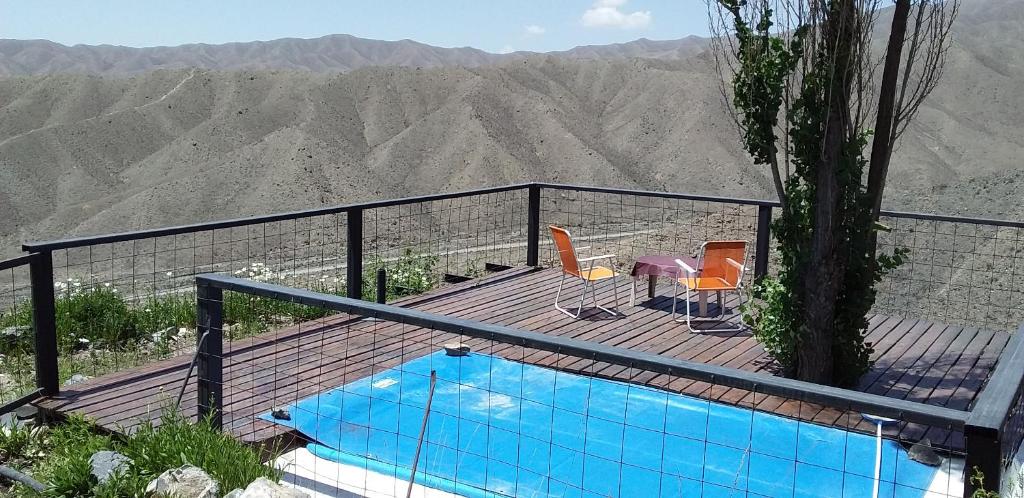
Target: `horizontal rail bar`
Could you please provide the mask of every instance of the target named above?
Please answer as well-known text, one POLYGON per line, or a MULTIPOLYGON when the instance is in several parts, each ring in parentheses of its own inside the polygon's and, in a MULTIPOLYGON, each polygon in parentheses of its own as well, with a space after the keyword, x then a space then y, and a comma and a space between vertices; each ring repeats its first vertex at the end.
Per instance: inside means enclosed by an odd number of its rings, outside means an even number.
POLYGON ((0 407, 0 416, 11 412, 22 406, 26 405, 43 397, 43 389, 38 389, 34 391, 6 403, 0 407))
POLYGON ((540 187, 548 189, 604 193, 629 195, 645 197, 653 197, 677 199, 746 205, 778 207, 778 201, 735 198, 668 192, 664 192, 624 189, 605 187, 547 183, 538 183, 540 187))
POLYGON ((880 215, 896 218, 958 223, 1007 227, 1016 228, 1024 228, 1024 221, 1019 221, 992 219, 963 217, 943 215, 923 213, 891 211, 881 211, 880 215))
MULTIPOLYGON (((537 183, 543 188, 616 194, 701 201, 770 207, 781 207, 779 201, 699 195, 682 193, 649 191, 593 186, 547 183, 537 183)), ((1024 221, 1020 221, 978 218, 911 212, 883 210, 880 215, 890 217, 959 223, 1024 228, 1024 221)))
MULTIPOLYGON (((353 209, 371 209, 526 189, 532 186, 556 190, 592 192, 662 198, 679 199, 719 203, 771 207, 781 207, 777 201, 688 194, 684 193, 650 191, 593 186, 535 182, 420 196, 351 204, 224 220, 127 232, 45 241, 35 241, 24 243, 22 249, 29 252, 44 251, 173 235, 288 220, 346 212, 353 209)), ((893 211, 882 211, 880 215, 898 218, 1020 228, 1024 228, 1024 221, 961 217, 935 214, 893 211)))
POLYGON ((968 417, 968 412, 762 374, 726 367, 668 358, 657 355, 596 343, 439 315, 412 309, 357 300, 215 274, 204 274, 196 277, 197 285, 203 285, 374 318, 386 320, 484 339, 497 340, 506 343, 661 373, 767 394, 800 399, 804 401, 842 407, 907 421, 962 429, 968 417))
POLYGON ((481 195, 526 189, 530 184, 515 184, 503 186, 385 200, 366 202, 248 217, 142 230, 138 231, 89 236, 47 241, 35 241, 24 243, 22 249, 29 252, 48 251, 99 244, 119 242, 229 228, 340 213, 355 209, 371 209, 481 195))
POLYGON ((6 270, 22 266, 29 265, 37 255, 35 254, 28 254, 9 259, 0 260, 0 271, 6 270))

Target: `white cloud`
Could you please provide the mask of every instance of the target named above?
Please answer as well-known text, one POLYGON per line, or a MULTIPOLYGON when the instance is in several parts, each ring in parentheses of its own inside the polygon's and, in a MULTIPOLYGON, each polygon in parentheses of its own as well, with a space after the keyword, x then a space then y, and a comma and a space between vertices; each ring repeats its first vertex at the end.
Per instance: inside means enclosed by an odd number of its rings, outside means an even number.
POLYGON ((612 27, 624 29, 639 29, 646 28, 652 20, 651 11, 636 11, 629 13, 623 12, 620 8, 624 6, 628 0, 596 0, 592 7, 584 12, 581 19, 582 24, 587 27, 612 27))
POLYGON ((497 51, 498 54, 508 54, 516 51, 515 50, 511 45, 506 44, 497 51))
POLYGON ((524 27, 526 34, 531 35, 541 35, 545 33, 546 29, 541 26, 532 24, 524 27))

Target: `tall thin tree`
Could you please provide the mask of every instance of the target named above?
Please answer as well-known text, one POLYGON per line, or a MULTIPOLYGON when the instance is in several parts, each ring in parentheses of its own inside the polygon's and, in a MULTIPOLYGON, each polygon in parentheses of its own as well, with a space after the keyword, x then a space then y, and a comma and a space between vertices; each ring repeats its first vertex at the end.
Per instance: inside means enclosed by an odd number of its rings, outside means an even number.
POLYGON ((782 261, 778 276, 762 288, 769 291, 758 331, 780 363, 798 378, 821 383, 852 384, 869 366, 870 345, 865 344, 866 316, 875 300, 874 285, 885 272, 899 264, 903 253, 877 254, 878 221, 893 148, 927 96, 936 86, 944 64, 959 0, 896 0, 890 9, 884 0, 710 0, 709 7, 714 51, 722 78, 722 90, 742 134, 744 145, 756 163, 768 166, 783 211, 774 226, 782 261), (888 26, 886 45, 874 41, 888 26))

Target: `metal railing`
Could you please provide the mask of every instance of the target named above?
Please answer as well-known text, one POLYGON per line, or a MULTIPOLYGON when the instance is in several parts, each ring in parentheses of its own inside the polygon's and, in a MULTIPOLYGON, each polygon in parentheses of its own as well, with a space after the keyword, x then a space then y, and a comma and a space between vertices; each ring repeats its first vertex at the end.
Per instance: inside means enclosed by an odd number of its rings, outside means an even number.
MULTIPOLYGON (((791 421, 796 430, 810 433, 834 425, 840 429, 870 433, 874 427, 860 419, 861 412, 891 418, 902 424, 967 435, 968 451, 950 445, 943 448, 950 457, 965 458, 968 466, 982 466, 991 448, 975 443, 977 428, 970 425, 977 412, 959 410, 668 357, 586 341, 445 316, 407 308, 369 302, 220 275, 202 275, 196 278, 201 331, 208 336, 199 356, 198 412, 236 430, 265 420, 272 407, 289 407, 293 417, 341 416, 326 422, 341 423, 356 449, 406 435, 388 426, 387 418, 376 421, 363 415, 323 415, 306 410, 330 403, 316 396, 342 396, 346 403, 356 403, 368 394, 356 394, 359 382, 388 387, 392 377, 404 381, 424 374, 403 366, 412 361, 439 363, 429 355, 454 343, 472 345, 472 351, 526 365, 536 363, 580 376, 599 397, 596 381, 607 376, 626 382, 627 399, 657 399, 658 392, 677 393, 708 403, 708 412, 739 414, 754 421, 749 433, 727 441, 718 440, 718 435, 698 430, 681 441, 696 444, 710 455, 713 447, 754 459, 790 458, 794 468, 820 466, 807 447, 796 445, 793 454, 785 458, 759 446, 757 421, 765 417, 782 420, 760 405, 798 404, 791 421), (287 336, 270 338, 274 351, 285 351, 279 358, 260 357, 259 379, 225 373, 235 354, 223 330, 224 303, 230 292, 331 311, 331 315, 345 318, 324 323, 314 321, 287 336), (832 408, 843 414, 830 424, 815 420, 814 414, 832 408), (326 353, 301 346, 329 341, 335 353, 326 353), (305 369, 299 382, 291 382, 297 357, 305 369), (735 413, 725 403, 724 398, 735 400, 735 413), (615 365, 625 374, 605 374, 615 365), (373 351, 364 351, 356 345, 372 345, 373 351)), ((598 413, 614 399, 575 399, 555 388, 552 401, 541 402, 502 386, 528 380, 491 378, 508 372, 492 366, 483 376, 465 380, 446 378, 446 383, 458 385, 469 407, 472 393, 478 391, 491 403, 514 407, 527 402, 534 408, 566 410, 593 423, 614 423, 598 413)), ((488 415, 444 412, 444 426, 457 425, 459 434, 468 434, 475 424, 515 432, 523 429, 494 410, 488 415)), ((711 473, 688 477, 704 486, 717 485, 758 495, 754 485, 772 487, 740 460, 734 482, 715 481, 711 473)), ((372 386, 369 391, 369 413, 377 413, 371 407, 399 403, 398 411, 422 411, 422 401, 399 401, 394 393, 374 395, 372 386)), ((663 441, 679 438, 668 426, 632 425, 627 415, 624 430, 663 441)), ((837 469, 847 483, 870 484, 870 477, 849 468, 837 469)), ((832 449, 843 455, 868 436, 845 437, 832 449)), ((886 435, 896 448, 917 442, 899 439, 900 430, 886 435)), ((585 480, 558 483, 586 491, 609 492, 588 488, 585 480)), ((942 469, 957 480, 959 468, 945 459, 942 469)), ((928 496, 959 496, 960 490, 951 483, 946 490, 928 496)), ((906 491, 915 487, 896 478, 887 484, 906 491)), ((631 464, 624 452, 621 461, 592 450, 622 467, 631 464)), ((445 446, 441 437, 442 449, 457 454, 466 442, 445 446)), ((522 471, 529 465, 523 460, 508 462, 522 471)), ((679 478, 657 464, 664 477, 679 478)), ((543 440, 558 451, 572 449, 543 440)), ((343 413, 360 414, 359 408, 350 407, 343 413)), ((428 461, 443 469, 438 457, 428 461)), ((520 433, 520 440, 534 436, 520 433)), ((998 468, 985 469, 998 475, 998 468)))
POLYGON ((50 261, 41 255, 34 253, 14 258, 0 261, 0 276, 9 276, 3 281, 11 283, 0 294, 0 323, 3 337, 4 349, 1 361, 8 365, 19 363, 19 369, 25 371, 31 368, 34 373, 34 390, 27 381, 4 371, 0 393, 0 414, 4 414, 38 399, 44 395, 52 395, 58 392, 57 369, 57 352, 54 301, 52 287, 50 261), (28 287, 18 282, 24 282, 27 269, 28 287))
MULTIPOLYGON (((207 272, 234 274, 296 287, 366 299, 376 293, 375 283, 365 277, 381 266, 392 270, 411 261, 429 267, 428 284, 474 276, 487 268, 542 264, 552 259, 543 224, 563 224, 589 245, 620 254, 622 260, 652 252, 686 253, 695 251, 700 242, 714 238, 739 238, 751 242, 753 277, 772 274, 770 224, 779 204, 770 201, 545 183, 530 183, 443 194, 413 197, 155 229, 23 244, 29 255, 2 263, 0 269, 30 267, 31 278, 19 280, 18 289, 30 285, 38 392, 28 393, 21 403, 40 394, 57 394, 61 380, 75 369, 73 355, 58 366, 56 303, 73 284, 90 289, 116 288, 128 303, 141 309, 165 296, 180 296, 186 303, 194 298, 193 277, 207 272)), ((877 285, 876 312, 1007 330, 1024 321, 1024 222, 884 211, 881 221, 891 229, 880 236, 879 251, 909 250, 908 262, 877 285)), ((180 333, 170 330, 172 347, 159 355, 188 353, 195 349, 194 310, 180 333)), ((1005 434, 1018 433, 1019 388, 1011 408, 983 420, 975 427, 992 427, 989 418, 1004 414, 995 439, 1005 444, 1005 434)), ((1013 349, 1008 346, 992 379, 1007 377, 1000 385, 1019 384, 1019 375, 1002 367, 1013 349)), ((154 358, 149 350, 130 361, 115 358, 109 368, 118 369, 154 358)), ((143 335, 163 331, 137 330, 143 335)), ((1005 450, 996 461, 1005 462, 1005 450)))

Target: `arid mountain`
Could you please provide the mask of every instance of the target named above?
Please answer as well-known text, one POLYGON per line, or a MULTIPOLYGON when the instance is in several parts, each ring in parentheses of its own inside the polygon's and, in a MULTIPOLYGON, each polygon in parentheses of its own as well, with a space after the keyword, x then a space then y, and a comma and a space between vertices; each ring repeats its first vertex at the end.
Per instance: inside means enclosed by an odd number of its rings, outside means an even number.
MULTIPOLYGON (((70 47, 44 40, 0 40, 0 76, 66 73, 124 75, 162 69, 194 68, 216 70, 256 70, 265 69, 302 70, 316 72, 342 72, 369 66, 396 66, 429 68, 443 66, 473 67, 519 59, 534 53, 495 54, 472 48, 444 48, 427 45, 410 40, 388 41, 365 39, 347 35, 332 35, 314 39, 284 39, 215 45, 193 44, 171 47, 136 48, 106 45, 95 46, 77 45, 70 47)), ((634 57, 676 59, 696 54, 704 48, 706 40, 696 37, 689 37, 678 40, 654 41, 645 39, 619 44, 580 47, 550 54, 570 58, 612 59, 634 57)))
MULTIPOLYGON (((438 68, 368 67, 341 74, 274 70, 158 70, 128 77, 87 75, 0 77, 0 247, 16 253, 18 240, 135 229, 379 198, 536 180, 758 197, 771 196, 769 178, 747 159, 724 107, 712 58, 707 53, 678 59, 581 60, 554 56, 531 56, 496 65, 438 68)), ((1024 1, 990 0, 982 10, 965 7, 942 83, 907 133, 895 159, 885 205, 891 208, 1021 219, 1024 145, 1024 37, 1021 32, 1024 1)))

